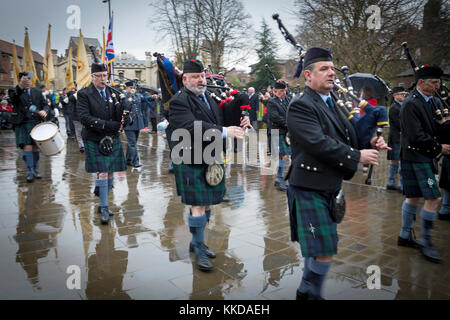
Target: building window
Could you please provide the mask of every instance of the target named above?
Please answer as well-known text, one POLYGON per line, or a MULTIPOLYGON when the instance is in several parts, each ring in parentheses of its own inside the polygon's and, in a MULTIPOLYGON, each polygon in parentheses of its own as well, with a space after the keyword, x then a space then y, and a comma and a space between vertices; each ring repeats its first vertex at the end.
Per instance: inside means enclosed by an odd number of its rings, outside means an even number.
POLYGON ((141 80, 141 77, 142 71, 138 70, 140 71, 135 71, 135 75, 138 80, 141 80))
POLYGON ((10 63, 13 63, 13 57, 11 56, 9 56, 10 60, 10 63))
POLYGON ((13 79, 14 77, 14 71, 11 71, 10 74, 10 78, 13 79))
POLYGON ((119 75, 120 81, 123 81, 124 79, 124 72, 123 71, 119 71, 119 75))

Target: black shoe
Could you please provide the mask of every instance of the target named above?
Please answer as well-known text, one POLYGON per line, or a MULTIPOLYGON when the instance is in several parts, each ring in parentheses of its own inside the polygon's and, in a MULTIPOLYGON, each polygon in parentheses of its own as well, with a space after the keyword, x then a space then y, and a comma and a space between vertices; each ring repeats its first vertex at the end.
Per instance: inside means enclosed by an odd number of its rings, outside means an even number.
POLYGON ((388 190, 398 191, 398 187, 394 185, 389 185, 389 183, 386 187, 387 191, 388 190))
POLYGON ((421 248, 422 246, 416 239, 414 234, 413 236, 413 231, 412 229, 408 239, 403 238, 399 236, 398 239, 398 246, 410 247, 413 248, 421 248))
POLYGON ((33 173, 29 173, 26 178, 26 181, 30 183, 34 181, 34 175, 33 173))
POLYGON ((42 176, 36 171, 35 170, 33 174, 36 179, 42 179, 42 176))
POLYGON ((174 172, 174 169, 173 168, 169 168, 168 172, 171 174, 175 173, 174 172))
POLYGON ((443 214, 439 213, 438 218, 440 220, 446 221, 450 221, 450 214, 443 214))
POLYGON ((278 185, 276 184, 277 189, 281 191, 286 191, 288 188, 285 183, 283 179, 282 181, 278 183, 278 185))
POLYGON ((98 209, 98 213, 102 213, 102 210, 103 208, 107 210, 109 215, 109 216, 113 216, 115 214, 107 207, 100 207, 99 205, 98 209))
POLYGON ((134 168, 139 168, 143 166, 140 164, 136 164, 138 165, 133 165, 134 168))
MULTIPOLYGON (((203 246, 206 253, 207 257, 212 259, 216 258, 216 256, 215 252, 210 249, 209 248, 209 247, 204 244, 201 245, 203 246)), ((192 242, 190 242, 189 249, 190 252, 194 252, 195 246, 192 242)))
POLYGON ((101 220, 102 224, 106 224, 108 223, 110 214, 108 213, 110 212, 107 207, 99 207, 99 210, 101 214, 101 220))
POLYGON ((196 263, 199 270, 204 271, 208 271, 212 270, 213 266, 211 262, 209 260, 206 253, 206 250, 202 249, 195 248, 196 254, 196 263))
POLYGON ((421 252, 427 260, 428 260, 434 263, 441 263, 442 260, 439 253, 431 246, 422 246, 420 250, 421 250, 421 252))
POLYGON ((84 153, 85 150, 84 147, 82 147, 79 149, 80 153, 84 153))
POLYGON ((230 202, 231 200, 228 194, 226 193, 222 199, 222 202, 230 202))
POLYGON ((303 293, 297 290, 296 293, 296 300, 304 301, 308 300, 309 295, 307 294, 309 293, 303 293))

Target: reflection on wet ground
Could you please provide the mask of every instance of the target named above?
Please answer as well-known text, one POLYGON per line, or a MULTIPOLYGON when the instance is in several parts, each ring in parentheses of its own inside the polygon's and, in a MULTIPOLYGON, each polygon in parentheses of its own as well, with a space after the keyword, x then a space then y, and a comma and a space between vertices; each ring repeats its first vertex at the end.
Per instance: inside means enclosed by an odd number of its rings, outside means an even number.
MULTIPOLYGON (((0 186, 1 190, 0 239, 0 298, 5 299, 293 299, 302 276, 303 260, 298 244, 291 242, 286 195, 273 187, 275 176, 263 174, 271 171, 249 163, 229 166, 227 185, 231 201, 215 207, 205 235, 206 243, 217 252, 214 271, 207 273, 199 272, 187 247, 191 237, 187 225, 188 210, 177 197, 173 175, 167 174, 169 154, 163 135, 140 134, 139 151, 143 166, 139 171, 129 168, 125 175, 116 174, 115 185, 109 200, 115 215, 108 226, 101 225, 97 209, 97 200, 93 194, 94 177, 84 171, 84 156, 79 152, 75 141, 71 139, 61 155, 50 158, 42 156, 39 166, 44 178, 31 184, 26 182, 26 168, 16 147, 12 131, 0 131, 0 186), (76 289, 78 273, 80 288, 76 289)), ((384 190, 387 177, 386 154, 381 154, 381 166, 375 168, 372 187, 364 185, 365 176, 361 173, 345 186, 348 210, 344 222, 339 225, 339 251, 325 284, 324 295, 326 299, 450 299, 450 223, 436 220, 434 233, 435 245, 439 248, 444 262, 439 265, 427 262, 417 250, 397 247, 396 242, 401 224, 400 208, 403 198, 398 192, 384 190), (368 290, 367 285, 367 267, 375 264, 381 268, 381 289, 368 290)), ((420 228, 416 226, 416 232, 420 237, 420 228)), ((61 134, 65 132, 63 120, 61 134)))

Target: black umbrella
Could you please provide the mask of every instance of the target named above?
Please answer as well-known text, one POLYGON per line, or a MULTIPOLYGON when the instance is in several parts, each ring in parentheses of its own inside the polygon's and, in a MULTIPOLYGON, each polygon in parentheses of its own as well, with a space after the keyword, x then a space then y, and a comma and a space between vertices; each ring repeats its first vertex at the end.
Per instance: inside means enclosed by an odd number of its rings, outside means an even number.
POLYGON ((149 92, 153 94, 160 94, 160 90, 155 87, 148 85, 141 85, 140 87, 144 90, 149 92))
POLYGON ((384 80, 375 75, 366 73, 356 73, 349 76, 354 89, 360 92, 360 89, 366 87, 370 88, 374 95, 378 97, 383 97, 389 95, 389 90, 384 80))

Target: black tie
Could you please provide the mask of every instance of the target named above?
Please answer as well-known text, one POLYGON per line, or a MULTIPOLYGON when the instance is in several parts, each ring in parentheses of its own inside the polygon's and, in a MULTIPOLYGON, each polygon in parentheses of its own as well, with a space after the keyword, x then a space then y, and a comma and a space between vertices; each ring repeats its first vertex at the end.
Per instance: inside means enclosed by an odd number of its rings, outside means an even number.
POLYGON ((210 108, 210 107, 208 103, 206 101, 204 96, 203 95, 199 95, 201 96, 198 96, 203 103, 208 107, 209 110, 210 108))
POLYGON ((331 111, 334 111, 334 104, 331 98, 329 96, 326 100, 327 105, 328 105, 331 111))
POLYGON ((102 91, 100 91, 102 97, 105 102, 106 100, 106 98, 105 93, 102 89, 102 91))

